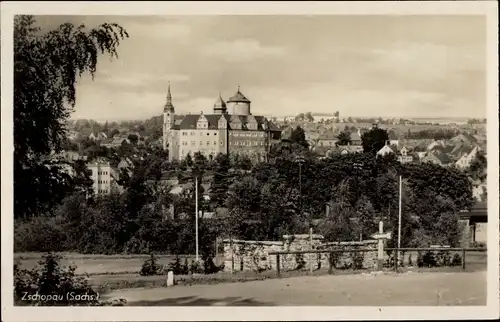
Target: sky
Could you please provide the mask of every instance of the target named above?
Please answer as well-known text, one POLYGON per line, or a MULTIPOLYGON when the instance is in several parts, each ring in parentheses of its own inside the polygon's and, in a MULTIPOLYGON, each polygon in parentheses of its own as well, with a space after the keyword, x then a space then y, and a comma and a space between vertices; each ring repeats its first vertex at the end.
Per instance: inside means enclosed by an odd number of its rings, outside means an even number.
POLYGON ((117 22, 126 29, 130 37, 122 42, 118 49, 119 58, 111 60, 105 56, 100 56, 94 81, 86 75, 77 83, 77 101, 72 119, 91 118, 99 121, 145 119, 162 113, 169 81, 176 113, 210 113, 220 92, 225 100, 236 93, 239 84, 243 94, 252 101, 252 114, 286 116, 304 112, 333 113, 338 110, 341 116, 420 117, 486 117, 486 20, 480 16, 350 16, 342 15, 304 16, 227 16, 41 16, 35 17, 43 30, 49 30, 64 22, 81 23, 90 28, 104 22, 117 22))

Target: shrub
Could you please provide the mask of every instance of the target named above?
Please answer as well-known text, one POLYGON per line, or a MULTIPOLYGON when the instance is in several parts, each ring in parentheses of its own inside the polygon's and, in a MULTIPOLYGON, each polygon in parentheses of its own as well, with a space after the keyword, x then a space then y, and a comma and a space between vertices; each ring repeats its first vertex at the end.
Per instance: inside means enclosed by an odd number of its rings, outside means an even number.
POLYGON ((156 258, 155 258, 153 253, 151 253, 150 258, 143 263, 140 273, 140 275, 145 276, 158 275, 162 273, 162 266, 158 264, 156 258))
POLYGON ((51 306, 91 306, 102 305, 99 301, 99 295, 88 283, 86 277, 79 277, 75 275, 75 271, 76 267, 72 266, 67 268, 60 265, 61 256, 48 253, 42 257, 38 267, 36 267, 31 270, 21 269, 18 265, 14 265, 14 301, 16 305, 51 306))
POLYGON ((461 266, 462 264, 462 256, 460 255, 461 254, 455 253, 452 258, 450 265, 453 266, 461 266))
POLYGON ((296 270, 300 270, 304 268, 306 264, 303 254, 299 253, 298 252, 295 256, 296 264, 297 262, 296 270))
POLYGON ((169 264, 169 271, 171 271, 176 275, 178 275, 182 274, 182 266, 180 261, 180 257, 177 255, 176 254, 175 260, 169 264))
POLYGON ((192 260, 191 266, 189 268, 189 273, 194 274, 200 274, 204 273, 203 268, 199 261, 194 260, 193 262, 192 260))
POLYGON ((475 241, 471 243, 470 247, 473 248, 486 248, 486 243, 484 242, 479 242, 475 241))
POLYGON ((189 267, 188 258, 186 257, 183 265, 182 266, 181 272, 180 275, 185 275, 189 274, 189 267))

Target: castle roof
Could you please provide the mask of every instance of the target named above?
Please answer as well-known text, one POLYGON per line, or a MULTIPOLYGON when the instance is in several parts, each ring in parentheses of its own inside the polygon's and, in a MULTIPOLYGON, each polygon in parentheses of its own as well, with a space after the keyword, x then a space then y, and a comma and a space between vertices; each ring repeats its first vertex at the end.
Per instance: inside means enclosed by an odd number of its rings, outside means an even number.
POLYGON ((271 122, 267 120, 264 116, 242 115, 214 114, 189 114, 184 116, 180 124, 176 124, 173 129, 181 130, 192 129, 196 129, 197 122, 201 115, 202 115, 207 119, 208 123, 208 130, 214 130, 219 128, 219 121, 221 117, 227 119, 227 128, 231 130, 231 122, 235 123, 236 122, 241 123, 241 130, 259 131, 263 131, 267 129, 272 132, 281 131, 281 129, 271 122), (246 125, 254 122, 254 119, 257 124, 257 129, 249 129, 246 125))
POLYGON ((251 101, 244 96, 240 91, 239 86, 238 89, 237 93, 233 96, 229 98, 228 103, 231 102, 241 102, 250 103, 251 101))
POLYGON ((217 100, 214 105, 214 109, 224 109, 226 108, 226 104, 222 98, 220 93, 219 92, 219 96, 217 100))

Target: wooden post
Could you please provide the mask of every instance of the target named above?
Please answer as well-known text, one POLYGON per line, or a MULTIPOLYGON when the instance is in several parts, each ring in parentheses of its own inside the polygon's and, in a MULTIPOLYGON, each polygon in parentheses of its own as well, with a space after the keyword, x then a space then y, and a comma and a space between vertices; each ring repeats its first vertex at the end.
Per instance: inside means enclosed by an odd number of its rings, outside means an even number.
POLYGON ((234 246, 232 236, 231 236, 230 240, 231 256, 231 273, 234 273, 234 246))
POLYGON ((219 245, 219 241, 218 237, 216 237, 215 242, 215 263, 218 267, 219 266, 218 249, 219 245))
POLYGON ((398 259, 399 248, 398 248, 394 250, 394 268, 397 273, 398 267, 398 263, 399 257, 398 259))
MULTIPOLYGON (((313 231, 312 226, 309 230, 309 236, 310 246, 310 250, 313 250, 313 240, 312 235, 313 231)), ((310 273, 314 272, 313 271, 313 262, 312 257, 313 259, 313 253, 310 253, 309 259, 310 273)))
POLYGON ((466 262, 465 255, 466 257, 466 252, 465 248, 462 248, 462 269, 465 270, 466 266, 466 262))
POLYGON ((333 261, 333 257, 334 257, 332 252, 328 254, 329 258, 329 274, 333 274, 333 265, 334 265, 333 261))
MULTIPOLYGON (((377 264, 377 268, 378 270, 382 270, 383 269, 384 249, 384 239, 382 238, 378 238, 378 249, 377 264)), ((381 220, 379 223, 379 234, 382 235, 383 233, 383 223, 381 220)))
POLYGON ((278 278, 279 276, 280 278, 281 273, 280 260, 280 254, 276 254, 277 271, 278 278))

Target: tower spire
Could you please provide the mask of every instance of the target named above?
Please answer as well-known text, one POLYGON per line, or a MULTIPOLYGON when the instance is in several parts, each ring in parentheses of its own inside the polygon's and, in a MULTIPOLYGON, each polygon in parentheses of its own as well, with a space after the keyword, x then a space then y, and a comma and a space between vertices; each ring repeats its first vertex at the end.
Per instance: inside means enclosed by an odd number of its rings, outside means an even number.
POLYGON ((166 103, 164 107, 164 111, 169 111, 173 112, 174 111, 174 107, 172 103, 172 97, 171 93, 170 80, 168 83, 168 88, 167 92, 166 103))
POLYGON ((172 99, 170 85, 170 80, 168 83, 167 99, 167 105, 169 102, 170 104, 172 99))

